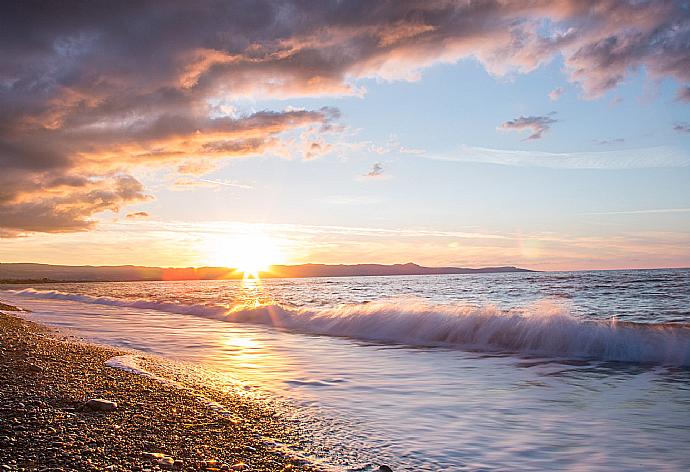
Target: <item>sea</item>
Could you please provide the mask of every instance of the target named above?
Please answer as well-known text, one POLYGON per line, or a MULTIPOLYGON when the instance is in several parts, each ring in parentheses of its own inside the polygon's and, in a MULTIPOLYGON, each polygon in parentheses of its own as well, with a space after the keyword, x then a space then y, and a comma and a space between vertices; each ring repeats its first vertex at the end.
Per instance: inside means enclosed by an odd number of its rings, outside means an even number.
POLYGON ((690 269, 612 271, 503 273, 497 274, 198 281, 71 283, 0 287, 0 299, 30 310, 22 315, 93 342, 125 348, 132 354, 113 360, 112 365, 145 375, 143 366, 158 363, 157 378, 231 391, 270 405, 300 432, 303 457, 326 470, 373 471, 384 463, 396 471, 690 471, 690 269))

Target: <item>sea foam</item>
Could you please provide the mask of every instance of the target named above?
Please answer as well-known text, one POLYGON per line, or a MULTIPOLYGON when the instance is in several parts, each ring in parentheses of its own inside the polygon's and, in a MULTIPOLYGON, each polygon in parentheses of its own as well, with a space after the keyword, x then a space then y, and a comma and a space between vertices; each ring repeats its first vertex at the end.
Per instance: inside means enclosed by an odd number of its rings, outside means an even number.
POLYGON ((255 306, 242 305, 231 307, 201 304, 185 304, 144 300, 131 300, 73 294, 50 290, 23 289, 13 293, 22 296, 66 300, 103 305, 156 310, 185 315, 191 315, 229 322, 265 325, 301 333, 348 337, 362 340, 423 346, 457 347, 481 351, 496 351, 562 358, 581 358, 598 360, 685 366, 690 366, 690 326, 686 324, 665 323, 661 324, 582 320, 569 313, 567 306, 547 301, 536 303, 518 310, 502 310, 494 306, 435 305, 415 299, 389 299, 360 304, 351 304, 328 308, 290 308, 276 304, 255 306))

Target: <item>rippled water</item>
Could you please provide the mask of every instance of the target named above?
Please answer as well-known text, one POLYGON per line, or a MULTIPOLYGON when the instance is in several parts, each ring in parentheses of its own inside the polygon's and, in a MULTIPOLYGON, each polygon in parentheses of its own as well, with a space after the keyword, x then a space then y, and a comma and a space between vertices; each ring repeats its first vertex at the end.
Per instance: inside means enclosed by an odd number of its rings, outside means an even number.
POLYGON ((237 382, 259 397, 278 399, 296 407, 285 410, 310 429, 315 449, 332 464, 351 469, 386 463, 398 470, 687 470, 690 466, 690 331, 690 270, 638 271, 268 280, 259 284, 222 281, 106 283, 41 285, 33 288, 5 287, 0 297, 34 310, 30 318, 70 329, 96 341, 133 348, 202 366, 219 384, 237 382))

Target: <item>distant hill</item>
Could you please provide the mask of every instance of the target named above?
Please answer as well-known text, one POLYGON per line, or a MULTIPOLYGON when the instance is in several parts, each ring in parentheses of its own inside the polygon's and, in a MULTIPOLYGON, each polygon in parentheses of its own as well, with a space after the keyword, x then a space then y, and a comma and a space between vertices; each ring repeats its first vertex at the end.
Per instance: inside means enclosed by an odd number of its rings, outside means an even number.
POLYGON ((532 272, 528 270, 510 266, 478 268, 440 267, 425 267, 412 263, 387 265, 373 264, 338 265, 310 264, 287 266, 274 266, 271 271, 275 277, 293 278, 310 277, 336 277, 359 276, 383 276, 406 275, 468 274, 508 272, 532 272))
MULTIPOLYGON (((75 266, 28 263, 0 263, 0 283, 33 283, 67 281, 142 281, 239 279, 243 278, 243 274, 234 269, 221 267, 174 268, 149 267, 128 265, 122 266, 75 266)), ((449 267, 424 267, 413 263, 388 265, 374 264, 336 265, 314 264, 290 265, 275 265, 269 271, 260 273, 262 278, 344 277, 351 276, 373 276, 463 274, 516 272, 532 272, 528 270, 510 266, 504 267, 469 268, 449 267)))

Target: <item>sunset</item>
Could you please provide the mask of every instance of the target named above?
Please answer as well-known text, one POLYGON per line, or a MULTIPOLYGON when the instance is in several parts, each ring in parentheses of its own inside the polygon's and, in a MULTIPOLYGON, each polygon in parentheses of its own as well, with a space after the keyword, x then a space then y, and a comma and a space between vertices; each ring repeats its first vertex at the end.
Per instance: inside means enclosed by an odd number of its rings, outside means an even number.
POLYGON ((334 471, 503 470, 688 471, 690 360, 690 1, 682 0, 234 1, 8 1, 0 9, 0 470, 319 470, 334 471))
POLYGON ((245 276, 258 277, 260 272, 266 272, 274 265, 285 261, 278 244, 262 233, 255 232, 244 236, 213 238, 209 239, 207 249, 207 257, 210 265, 222 266, 235 268, 245 276))

